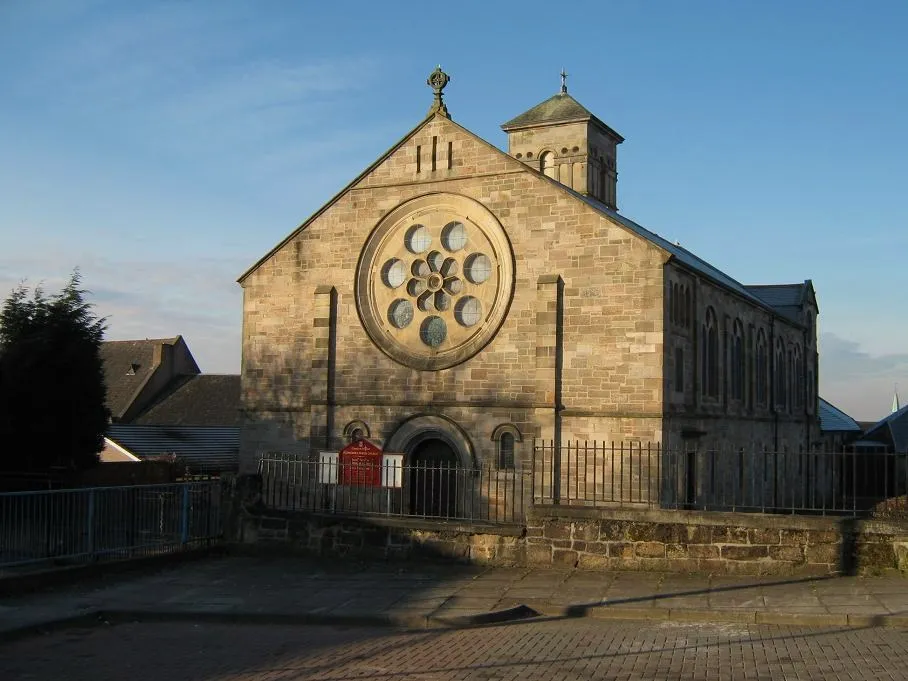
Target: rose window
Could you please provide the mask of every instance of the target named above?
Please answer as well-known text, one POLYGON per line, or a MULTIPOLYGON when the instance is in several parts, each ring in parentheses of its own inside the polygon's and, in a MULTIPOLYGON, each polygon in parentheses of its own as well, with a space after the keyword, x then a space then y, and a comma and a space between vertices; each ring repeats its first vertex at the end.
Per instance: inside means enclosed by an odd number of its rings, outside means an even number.
POLYGON ((410 202, 391 212, 373 233, 364 250, 357 275, 357 306, 367 331, 381 349, 398 361, 419 368, 443 368, 457 363, 480 349, 492 336, 503 319, 513 286, 513 268, 509 245, 501 227, 483 207, 480 212, 465 197, 449 197, 453 204, 471 204, 470 218, 444 202, 419 208, 420 204, 433 204, 445 195, 431 195, 410 202))

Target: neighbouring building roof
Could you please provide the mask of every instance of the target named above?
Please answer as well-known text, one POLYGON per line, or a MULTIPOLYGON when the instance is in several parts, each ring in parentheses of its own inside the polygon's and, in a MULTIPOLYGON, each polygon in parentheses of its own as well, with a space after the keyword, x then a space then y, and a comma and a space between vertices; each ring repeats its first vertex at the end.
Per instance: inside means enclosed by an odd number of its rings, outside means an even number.
POLYGON ((103 361, 108 408, 114 421, 132 418, 136 411, 143 408, 149 399, 172 379, 174 375, 198 374, 200 370, 180 335, 170 338, 106 341, 101 344, 100 354, 103 361))
POLYGON ((591 120, 617 138, 620 143, 624 138, 594 115, 569 94, 562 92, 553 96, 505 123, 500 127, 506 131, 526 127, 530 127, 554 123, 591 120))
POLYGON ((820 427, 822 432, 860 432, 864 429, 851 417, 827 401, 819 397, 819 407, 820 427))
POLYGON ((154 371, 154 353, 155 345, 167 342, 172 342, 176 339, 147 339, 141 340, 107 341, 102 343, 100 351, 104 367, 105 381, 107 392, 107 405, 113 417, 117 418, 127 410, 136 394, 140 391, 154 371))
POLYGON ((118 424, 110 424, 105 438, 140 459, 146 459, 172 454, 188 466, 193 473, 209 473, 231 471, 238 469, 239 451, 239 427, 218 427, 118 424))
POLYGON ((198 374, 179 378, 146 410, 133 420, 134 424, 145 425, 214 426, 241 426, 240 403, 240 375, 198 374))
POLYGON ((891 445, 894 451, 898 453, 908 453, 908 404, 897 411, 888 415, 866 431, 863 439, 885 442, 891 445))

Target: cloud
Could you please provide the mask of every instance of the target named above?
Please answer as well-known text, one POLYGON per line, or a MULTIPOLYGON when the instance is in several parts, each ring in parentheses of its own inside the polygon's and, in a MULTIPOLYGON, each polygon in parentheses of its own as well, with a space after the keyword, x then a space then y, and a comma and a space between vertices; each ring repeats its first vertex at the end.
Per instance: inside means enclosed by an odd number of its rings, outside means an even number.
POLYGON ((820 395, 859 420, 878 420, 890 412, 894 386, 899 385, 903 391, 908 391, 908 353, 872 355, 863 349, 860 343, 846 339, 833 333, 827 332, 821 334, 819 341, 820 353, 820 395))
MULTIPOLYGON (((83 263, 80 268, 84 288, 88 290, 87 300, 93 304, 96 314, 107 319, 106 340, 184 336, 203 371, 210 373, 238 373, 240 369, 242 294, 234 279, 246 263, 235 259, 200 259, 193 262, 153 261, 114 261, 104 258, 95 258, 83 263)), ((29 275, 24 284, 31 289, 40 284, 49 295, 59 290, 70 274, 66 259, 18 261, 0 271, 0 293, 4 299, 25 277, 15 274, 27 271, 29 275)))

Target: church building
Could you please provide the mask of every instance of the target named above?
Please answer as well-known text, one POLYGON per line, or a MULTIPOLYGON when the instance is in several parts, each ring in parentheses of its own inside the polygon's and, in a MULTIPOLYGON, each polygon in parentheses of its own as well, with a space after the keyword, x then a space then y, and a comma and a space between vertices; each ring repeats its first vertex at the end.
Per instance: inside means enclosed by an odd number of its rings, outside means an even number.
POLYGON ((242 409, 241 469, 251 471, 266 452, 316 456, 362 438, 389 452, 403 453, 405 463, 444 462, 463 468, 486 466, 517 470, 531 466, 535 440, 657 443, 666 449, 690 451, 809 451, 818 445, 816 299, 812 283, 746 286, 679 246, 618 213, 618 148, 625 139, 568 93, 563 77, 561 91, 504 124, 506 152, 454 122, 442 94, 450 78, 438 67, 428 78, 435 97, 427 116, 355 179, 243 274, 242 409))

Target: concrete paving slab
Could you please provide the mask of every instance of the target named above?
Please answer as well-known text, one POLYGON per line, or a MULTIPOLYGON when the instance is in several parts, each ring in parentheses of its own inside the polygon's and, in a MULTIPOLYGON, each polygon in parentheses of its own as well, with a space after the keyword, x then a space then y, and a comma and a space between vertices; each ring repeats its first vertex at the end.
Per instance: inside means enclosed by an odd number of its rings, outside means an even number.
POLYGON ((270 615, 280 622, 375 622, 396 626, 409 621, 428 627, 431 614, 470 615, 526 605, 550 617, 686 618, 690 621, 754 622, 805 623, 804 617, 825 618, 824 623, 876 618, 890 626, 908 626, 908 580, 897 578, 849 578, 781 580, 768 578, 683 576, 652 573, 598 573, 564 570, 481 568, 459 569, 464 566, 357 564, 355 568, 339 562, 274 558, 224 557, 106 582, 60 587, 55 591, 7 599, 0 602, 0 635, 99 613, 149 613, 158 618, 175 617, 238 618, 249 616, 265 622, 270 615))

